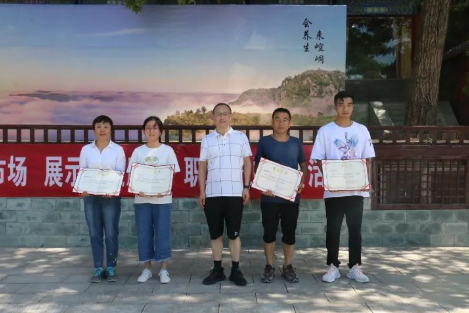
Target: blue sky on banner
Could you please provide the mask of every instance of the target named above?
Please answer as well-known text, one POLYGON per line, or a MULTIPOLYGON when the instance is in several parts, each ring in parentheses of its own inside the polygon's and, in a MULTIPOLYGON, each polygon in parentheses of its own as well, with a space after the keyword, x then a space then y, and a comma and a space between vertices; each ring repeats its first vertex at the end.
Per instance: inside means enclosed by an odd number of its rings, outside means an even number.
POLYGON ((149 6, 138 15, 120 6, 100 6, 2 5, 0 12, 0 63, 2 67, 0 78, 0 92, 28 92, 36 90, 83 91, 205 92, 239 93, 252 88, 270 88, 279 85, 284 78, 311 69, 339 70, 345 72, 345 38, 346 6, 336 6, 149 6), (314 60, 315 50, 310 46, 311 53, 304 53, 303 24, 305 18, 311 21, 310 34, 313 47, 316 31, 321 30, 325 40, 325 61, 322 65, 314 60))

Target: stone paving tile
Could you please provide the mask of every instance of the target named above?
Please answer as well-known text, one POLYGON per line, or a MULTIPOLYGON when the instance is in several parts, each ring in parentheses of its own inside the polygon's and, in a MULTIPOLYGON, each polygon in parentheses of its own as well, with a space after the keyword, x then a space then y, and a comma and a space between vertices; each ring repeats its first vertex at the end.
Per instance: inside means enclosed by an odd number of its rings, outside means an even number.
MULTIPOLYGON (((49 306, 51 312, 65 308, 66 312, 172 312, 270 312, 342 312, 401 312, 469 312, 469 248, 450 248, 397 249, 389 248, 364 248, 363 259, 365 264, 362 269, 370 277, 371 283, 360 284, 345 277, 347 270, 345 265, 342 271, 343 277, 331 284, 320 282, 325 270, 325 249, 302 249, 297 251, 294 264, 301 282, 294 284, 287 283, 278 275, 272 284, 262 284, 260 279, 265 263, 262 249, 243 250, 241 266, 249 285, 240 288, 227 280, 211 286, 205 286, 201 283, 213 265, 210 249, 175 250, 170 265, 171 283, 164 285, 159 283, 156 266, 151 280, 143 284, 136 281, 142 269, 136 260, 136 249, 122 249, 119 259, 118 273, 120 278, 117 283, 88 284, 88 280, 93 271, 92 260, 89 248, 33 249, 0 249, 0 312, 21 312, 25 310, 43 312, 49 306), (158 310, 162 303, 166 311, 158 310)), ((225 272, 228 277, 231 266, 229 251, 225 248, 223 252, 225 272)), ((340 249, 341 260, 348 260, 348 249, 340 249)), ((278 250, 276 264, 282 265, 283 252, 278 250)))
POLYGON ((100 294, 88 294, 81 293, 77 294, 63 294, 55 295, 57 294, 50 295, 46 295, 39 303, 56 303, 73 304, 77 304, 108 303, 114 300, 115 296, 114 294, 110 295, 100 294))
POLYGON ((437 282, 433 283, 421 282, 414 282, 414 284, 426 293, 452 293, 456 291, 458 292, 462 292, 469 293, 469 284, 463 284, 461 283, 459 284, 455 282, 437 282))
POLYGON ((111 293, 115 294, 123 292, 130 293, 136 293, 149 294, 153 291, 155 284, 151 283, 145 284, 118 284, 110 283, 106 281, 96 284, 90 284, 88 288, 83 292, 86 294, 107 294, 111 293))
POLYGON ((245 286, 237 286, 233 283, 227 284, 222 284, 220 293, 223 294, 251 293, 254 294, 255 292, 260 290, 264 292, 283 293, 287 293, 287 289, 284 283, 279 283, 281 282, 276 283, 266 284, 259 282, 254 283, 249 283, 245 286))
POLYGON ((270 313, 274 312, 279 313, 295 313, 295 309, 294 309, 293 305, 283 304, 261 304, 249 305, 227 304, 221 304, 219 309, 219 313, 247 313, 245 312, 254 313, 270 313))
POLYGON ((147 304, 142 312, 145 313, 155 312, 174 313, 219 313, 219 305, 211 303, 202 303, 200 304, 192 304, 189 306, 183 306, 176 304, 147 304))
POLYGON ((38 295, 32 294, 28 295, 20 294, 0 294, 0 303, 3 304, 30 304, 37 303, 45 296, 43 295, 38 295))
POLYGON ((342 313, 346 312, 361 313, 370 313, 372 312, 367 305, 363 304, 352 305, 352 306, 347 305, 344 311, 344 305, 335 305, 330 303, 323 305, 317 305, 313 306, 301 304, 293 304, 296 313, 342 313))
POLYGON ((378 283, 380 284, 369 283, 365 284, 356 283, 352 284, 352 285, 356 292, 370 292, 377 291, 393 293, 406 293, 419 294, 424 292, 415 285, 416 284, 410 283, 396 283, 384 284, 378 283))
POLYGON ((469 313, 469 293, 465 293, 457 290, 453 290, 452 292, 445 292, 427 293, 416 295, 409 295, 406 297, 402 297, 402 301, 409 304, 418 303, 437 303, 443 306, 446 305, 463 306, 467 307, 469 313))
MULTIPOLYGON (((442 281, 447 282, 455 282, 459 283, 468 284, 469 282, 469 275, 465 274, 453 274, 451 275, 436 275, 436 277, 442 281)), ((1 280, 0 282, 1 284, 1 280)))
POLYGON ((42 275, 10 275, 4 279, 3 278, 2 283, 26 283, 30 284, 35 283, 59 283, 64 281, 69 275, 65 275, 46 274, 42 275))
POLYGON ((199 303, 213 303, 226 304, 230 303, 245 304, 252 304, 250 305, 256 304, 256 294, 252 293, 253 294, 187 294, 186 299, 184 303, 186 304, 199 303))
POLYGON ((70 306, 65 313, 91 313, 89 312, 98 313, 140 313, 144 311, 145 304, 117 304, 112 303, 108 304, 96 304, 74 305, 70 306))
POLYGON ((178 294, 179 293, 171 293, 161 294, 154 293, 146 294, 142 294, 134 293, 136 294, 126 293, 118 293, 114 298, 112 302, 115 303, 139 303, 137 304, 144 303, 173 303, 181 305, 185 302, 187 298, 186 294, 182 293, 178 294))
POLYGON ((89 279, 92 276, 94 269, 92 268, 77 266, 65 266, 63 267, 52 267, 44 269, 42 272, 44 275, 48 275, 52 274, 61 275, 82 274, 87 274, 89 279))
POLYGON ((370 304, 369 307, 373 313, 407 313, 411 312, 422 313, 448 313, 448 311, 443 307, 437 304, 433 305, 426 305, 404 304, 384 305, 370 304))
POLYGON ((82 283, 71 284, 59 283, 37 283, 33 284, 27 284, 15 292, 18 294, 40 294, 49 293, 47 294, 54 293, 62 294, 73 293, 80 293, 86 291, 90 284, 82 283))
POLYGON ((371 291, 367 292, 349 292, 326 292, 325 294, 328 300, 332 303, 337 304, 341 304, 346 305, 350 303, 360 304, 371 303, 388 303, 392 304, 397 303, 402 303, 402 299, 398 295, 382 292, 371 291))
MULTIPOLYGON (((0 267, 0 274, 5 275, 25 275, 23 274, 32 275, 39 275, 43 273, 45 269, 38 267, 18 267, 4 268, 0 267)), ((9 277, 4 278, 5 279, 9 277)))
POLYGON ((379 282, 384 284, 395 283, 411 283, 414 281, 410 276, 401 274, 375 274, 373 275, 378 281, 379 282))
POLYGON ((465 313, 469 312, 469 310, 468 306, 461 306, 445 305, 441 305, 448 311, 446 312, 453 313, 465 313))
POLYGON ((9 304, 0 304, 0 312, 5 313, 61 313, 66 312, 70 305, 63 304, 59 304, 51 303, 49 304, 35 304, 29 305, 17 304, 13 305, 9 304))
POLYGON ((301 281, 295 284, 286 284, 287 289, 289 293, 302 293, 307 290, 308 292, 315 293, 319 292, 320 293, 328 292, 332 291, 336 292, 347 291, 354 291, 354 290, 348 278, 341 278, 332 283, 325 283, 321 281, 316 282, 312 280, 306 281, 301 281))
POLYGON ((14 293, 24 286, 26 285, 24 284, 0 284, 0 294, 9 294, 14 293))
POLYGON ((155 293, 194 293, 198 294, 203 293, 216 294, 220 293, 220 282, 212 285, 203 285, 201 280, 200 282, 192 283, 186 284, 188 283, 181 283, 171 282, 168 284, 161 284, 157 283, 153 291, 155 293))
MULTIPOLYGON (((89 283, 91 276, 91 274, 71 274, 62 282, 67 283, 89 283)), ((118 274, 118 281, 111 284, 116 285, 121 285, 125 284, 130 277, 130 275, 126 275, 118 274)), ((101 281, 105 283, 105 280, 101 281)))
POLYGON ((324 293, 309 293, 306 291, 302 293, 298 293, 294 294, 290 293, 266 293, 261 290, 256 294, 257 299, 257 303, 262 304, 280 303, 289 304, 309 304, 313 306, 318 305, 325 305, 330 303, 326 297, 324 293))
POLYGON ((436 275, 428 274, 408 274, 407 276, 411 278, 415 284, 415 282, 430 283, 435 283, 444 281, 436 275))

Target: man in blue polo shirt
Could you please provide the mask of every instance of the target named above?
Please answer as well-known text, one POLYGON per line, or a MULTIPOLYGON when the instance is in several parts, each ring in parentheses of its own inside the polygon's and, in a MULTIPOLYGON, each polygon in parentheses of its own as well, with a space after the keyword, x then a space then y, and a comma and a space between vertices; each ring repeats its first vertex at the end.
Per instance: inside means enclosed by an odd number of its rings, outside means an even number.
POLYGON ((303 174, 301 182, 297 189, 298 193, 294 202, 277 197, 273 195, 272 191, 263 192, 261 199, 262 222, 264 229, 264 249, 266 260, 266 264, 263 275, 261 280, 265 283, 270 283, 275 276, 274 259, 276 235, 280 221, 283 235, 282 238, 285 261, 281 271, 283 278, 292 283, 299 281, 292 265, 296 239, 295 236, 299 211, 299 194, 304 186, 304 181, 307 172, 307 168, 303 148, 301 141, 297 138, 289 136, 288 132, 291 125, 291 114, 286 108, 277 108, 272 115, 272 119, 273 135, 262 137, 258 143, 256 157, 255 155, 256 171, 260 160, 262 158, 296 169, 300 167, 303 174))

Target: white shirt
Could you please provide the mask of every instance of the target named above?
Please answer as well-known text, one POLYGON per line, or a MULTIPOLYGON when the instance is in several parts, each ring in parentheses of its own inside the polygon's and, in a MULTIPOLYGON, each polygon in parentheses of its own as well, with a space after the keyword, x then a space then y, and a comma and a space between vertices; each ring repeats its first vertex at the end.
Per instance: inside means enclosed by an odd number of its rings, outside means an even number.
MULTIPOLYGON (((343 127, 339 126, 334 122, 330 122, 320 128, 313 146, 310 160, 335 160, 364 159, 376 157, 369 131, 364 125, 354 122, 348 127, 343 127)), ((334 192, 324 191, 324 198, 351 196, 356 195, 365 197, 369 197, 369 192, 354 191, 334 192)))
MULTIPOLYGON (((131 172, 131 168, 133 163, 143 164, 150 165, 174 165, 174 169, 176 173, 181 171, 175 154, 173 149, 167 145, 163 144, 157 148, 149 148, 148 146, 144 145, 138 147, 134 150, 130 159, 127 171, 129 173, 131 172)), ((137 194, 135 197, 134 203, 138 204, 140 203, 165 204, 172 203, 172 195, 167 195, 160 198, 156 197, 139 197, 137 194)))
POLYGON ((109 144, 101 153, 94 141, 92 143, 85 145, 82 149, 80 154, 79 165, 80 168, 107 169, 124 172, 125 171, 126 157, 123 148, 119 145, 111 141, 110 140, 109 144))
POLYGON ((242 132, 234 130, 230 126, 230 130, 224 135, 219 134, 216 130, 205 136, 202 140, 201 144, 200 161, 207 161, 206 197, 231 196, 242 196, 243 190, 243 172, 244 158, 252 155, 250 145, 247 136, 242 132))

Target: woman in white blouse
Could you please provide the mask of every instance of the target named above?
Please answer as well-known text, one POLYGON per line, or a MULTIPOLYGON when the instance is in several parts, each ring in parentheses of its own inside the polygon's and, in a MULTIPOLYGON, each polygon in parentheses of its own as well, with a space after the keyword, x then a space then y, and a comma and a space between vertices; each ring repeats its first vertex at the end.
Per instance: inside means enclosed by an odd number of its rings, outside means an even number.
MULTIPOLYGON (((121 209, 121 197, 90 195, 86 192, 82 194, 84 205, 85 216, 89 230, 90 240, 94 263, 95 271, 89 282, 95 283, 100 282, 104 277, 110 282, 117 282, 116 266, 118 253, 118 244, 119 224, 121 209), (106 253, 107 269, 103 267, 104 252, 103 239, 104 233, 106 240, 106 253)), ((96 139, 91 143, 84 146, 81 151, 79 164, 80 168, 92 168, 107 169, 124 172, 125 168, 126 158, 122 147, 111 141, 111 136, 113 125, 112 119, 104 115, 95 118, 92 124, 96 139)))
MULTIPOLYGON (((138 194, 135 198, 134 205, 138 239, 138 247, 139 261, 143 263, 144 268, 141 275, 137 279, 138 282, 145 282, 152 277, 151 266, 151 262, 161 262, 161 268, 158 275, 161 283, 169 283, 170 279, 167 267, 167 261, 172 257, 171 234, 171 219, 172 199, 171 195, 146 196, 145 194, 138 194)), ((148 143, 135 149, 131 157, 128 168, 129 174, 133 163, 153 165, 174 165, 175 172, 180 172, 180 170, 174 150, 169 146, 162 143, 160 139, 163 129, 163 123, 157 116, 150 116, 143 122, 143 131, 148 143)))

